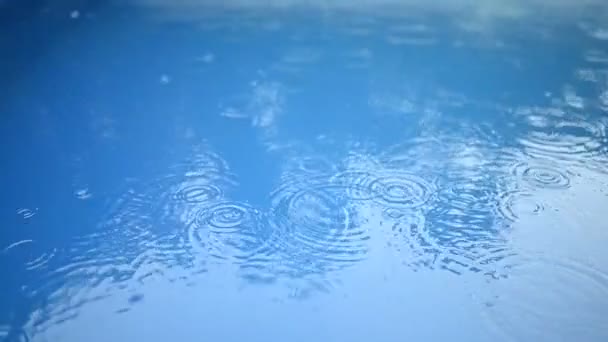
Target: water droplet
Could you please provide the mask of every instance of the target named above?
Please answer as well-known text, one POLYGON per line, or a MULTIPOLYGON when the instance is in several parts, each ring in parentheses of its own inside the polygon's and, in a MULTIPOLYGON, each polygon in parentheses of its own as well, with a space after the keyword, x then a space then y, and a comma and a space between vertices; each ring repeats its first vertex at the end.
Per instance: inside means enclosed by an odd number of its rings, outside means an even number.
POLYGON ((92 195, 89 190, 88 188, 84 188, 75 191, 74 194, 77 198, 82 200, 86 200, 92 197, 92 195))

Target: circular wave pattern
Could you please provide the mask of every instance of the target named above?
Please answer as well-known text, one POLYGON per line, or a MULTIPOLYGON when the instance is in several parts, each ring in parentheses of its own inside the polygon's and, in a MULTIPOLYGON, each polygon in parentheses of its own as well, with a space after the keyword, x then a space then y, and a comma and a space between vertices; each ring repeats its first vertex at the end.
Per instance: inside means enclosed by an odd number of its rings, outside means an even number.
POLYGON ((233 228, 237 228, 242 225, 245 220, 247 219, 248 213, 253 212, 250 208, 234 203, 225 203, 214 207, 209 210, 211 214, 208 219, 208 223, 211 227, 223 230, 227 230, 233 228))
POLYGON ((528 184, 536 188, 545 189, 567 189, 570 185, 570 179, 567 173, 560 171, 557 167, 553 167, 542 165, 532 165, 525 163, 518 163, 513 168, 513 173, 523 181, 528 184))
POLYGON ((491 211, 491 206, 493 194, 493 189, 489 188, 487 184, 475 184, 463 179, 455 181, 451 181, 455 184, 448 184, 439 191, 437 195, 438 199, 438 203, 447 204, 449 209, 457 212, 463 215, 473 216, 471 217, 486 216, 487 211, 491 211))
POLYGON ((178 225, 183 227, 188 222, 194 219, 197 212, 203 209, 219 203, 223 201, 225 195, 224 190, 230 188, 235 184, 231 174, 219 174, 212 172, 207 172, 194 176, 172 176, 159 185, 154 193, 149 194, 150 198, 153 203, 153 215, 158 218, 157 223, 167 222, 174 226, 178 225))
MULTIPOLYGON (((91 262, 79 256, 85 254, 99 264, 99 270, 110 265, 127 270, 122 277, 124 281, 150 273, 151 264, 157 268, 194 267, 199 271, 206 270, 204 263, 199 257, 202 242, 207 246, 231 246, 233 240, 217 238, 217 234, 211 236, 218 240, 213 244, 209 243, 209 234, 193 235, 192 222, 203 219, 202 214, 224 202, 225 191, 235 184, 234 176, 228 172, 225 163, 215 154, 201 153, 183 163, 172 166, 168 174, 149 181, 129 180, 127 191, 113 202, 109 204, 108 213, 99 226, 97 231, 82 238, 79 255, 73 257, 73 266, 91 262)), ((215 222, 228 224, 230 214, 221 212, 212 218, 215 222)), ((239 249, 225 247, 227 258, 234 254, 240 255, 239 249)), ((102 279, 106 276, 100 273, 97 278, 102 279)), ((210 253, 204 253, 206 258, 210 253)))
POLYGON ((254 208, 245 203, 233 202, 222 202, 210 207, 203 209, 197 213, 194 221, 190 226, 191 243, 196 244, 198 248, 203 250, 216 259, 230 260, 238 264, 245 264, 265 253, 270 232, 267 228, 264 215, 254 208))
POLYGON ((500 216, 511 221, 517 221, 525 216, 534 215, 538 215, 546 209, 542 203, 535 201, 534 196, 530 193, 522 191, 510 191, 504 193, 499 196, 497 206, 497 210, 500 216))
POLYGON ((520 142, 527 154, 537 157, 541 157, 561 161, 568 161, 578 163, 587 163, 591 160, 594 160, 602 154, 602 146, 606 138, 606 127, 604 123, 600 122, 589 122, 584 118, 577 121, 553 121, 548 124, 545 130, 535 131, 521 138, 520 142))
POLYGON ((429 200, 433 192, 433 187, 422 178, 411 174, 395 170, 384 170, 378 173, 360 170, 350 170, 338 174, 331 179, 332 183, 338 184, 344 187, 349 198, 355 200, 374 200, 383 206, 399 208, 414 208, 419 207, 429 200))
POLYGON ((372 187, 372 184, 376 178, 374 174, 370 172, 362 170, 350 170, 339 173, 331 178, 331 183, 344 188, 348 197, 353 200, 370 200, 378 196, 372 187))
POLYGON ((296 269, 291 271, 317 271, 342 267, 362 259, 367 252, 366 242, 369 238, 367 230, 356 222, 354 212, 350 206, 349 195, 344 193, 347 189, 331 185, 311 186, 302 183, 300 186, 290 186, 284 187, 273 194, 272 201, 272 212, 273 224, 277 229, 276 249, 282 252, 296 269))
POLYGON ((183 201, 189 203, 204 203, 215 200, 219 199, 223 195, 221 189, 211 184, 205 184, 201 185, 188 185, 178 189, 177 190, 174 195, 175 200, 183 201))
POLYGON ((376 200, 387 207, 396 208, 416 208, 425 204, 430 198, 433 192, 431 185, 421 178, 407 173, 399 172, 390 172, 375 179, 370 185, 372 191, 378 194, 376 200))
POLYGON ((492 292, 484 305, 484 315, 491 327, 502 335, 515 340, 535 340, 539 338, 543 340, 607 340, 608 332, 605 328, 605 318, 608 313, 608 274, 586 264, 577 261, 539 255, 520 255, 509 271, 507 277, 498 282, 493 283, 492 292))

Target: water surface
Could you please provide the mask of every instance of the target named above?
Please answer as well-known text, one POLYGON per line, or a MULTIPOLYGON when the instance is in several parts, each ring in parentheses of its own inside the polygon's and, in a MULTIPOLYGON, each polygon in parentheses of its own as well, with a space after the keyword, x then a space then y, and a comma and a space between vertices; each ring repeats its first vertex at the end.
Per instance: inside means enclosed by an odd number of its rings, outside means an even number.
POLYGON ((2 91, 0 95, 1 182, 0 205, 0 340, 13 341, 405 341, 604 341, 608 340, 608 222, 608 7, 601 1, 441 1, 431 5, 408 1, 201 1, 135 0, 101 5, 79 1, 39 5, 1 1, 2 91))

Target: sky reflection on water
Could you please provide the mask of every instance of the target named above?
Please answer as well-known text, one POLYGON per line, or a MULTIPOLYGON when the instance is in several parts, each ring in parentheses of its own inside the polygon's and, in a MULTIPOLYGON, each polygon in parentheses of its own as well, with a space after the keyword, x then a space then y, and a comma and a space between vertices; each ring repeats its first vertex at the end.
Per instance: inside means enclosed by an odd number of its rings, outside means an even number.
POLYGON ((0 44, 10 50, 0 69, 8 71, 0 101, 4 191, 1 198, 0 271, 4 276, 0 289, 0 341, 211 340, 415 340, 602 341, 608 338, 605 319, 608 313, 608 231, 602 214, 608 203, 608 7, 601 1, 440 1, 432 5, 411 1, 196 1, 136 0, 123 4, 88 6, 76 2, 32 8, 1 4, 12 17, 3 23, 0 44), (31 43, 15 44, 17 37, 46 42, 40 51, 31 43), (12 36, 8 32, 21 26, 29 29, 12 36))

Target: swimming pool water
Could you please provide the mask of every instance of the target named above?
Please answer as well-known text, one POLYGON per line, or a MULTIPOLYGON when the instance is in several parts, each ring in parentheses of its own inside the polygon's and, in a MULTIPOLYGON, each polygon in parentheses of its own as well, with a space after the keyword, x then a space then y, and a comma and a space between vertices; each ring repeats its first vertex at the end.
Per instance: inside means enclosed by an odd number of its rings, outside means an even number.
POLYGON ((0 2, 0 140, 2 164, 0 168, 0 341, 608 341, 608 46, 608 7, 601 1, 440 1, 429 5, 407 0, 356 1, 205 1, 134 0, 121 2, 0 2))

